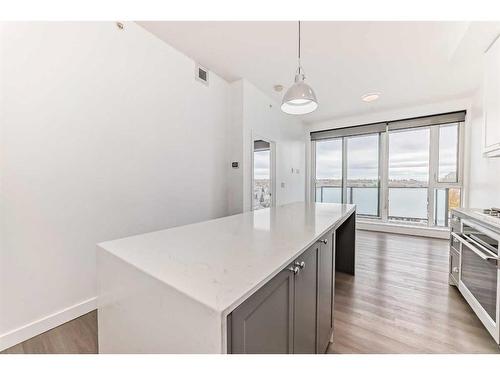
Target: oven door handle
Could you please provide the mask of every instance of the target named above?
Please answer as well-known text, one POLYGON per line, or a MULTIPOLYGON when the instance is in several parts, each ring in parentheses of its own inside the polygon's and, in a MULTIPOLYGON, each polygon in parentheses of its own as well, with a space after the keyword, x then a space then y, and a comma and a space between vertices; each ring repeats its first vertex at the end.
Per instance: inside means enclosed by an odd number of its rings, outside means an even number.
POLYGON ((452 232, 451 235, 460 242, 465 245, 483 260, 493 260, 497 261, 499 258, 481 245, 475 241, 469 238, 468 237, 469 242, 460 236, 455 233, 452 232), (484 248, 484 252, 473 246, 473 244, 480 248, 484 248))

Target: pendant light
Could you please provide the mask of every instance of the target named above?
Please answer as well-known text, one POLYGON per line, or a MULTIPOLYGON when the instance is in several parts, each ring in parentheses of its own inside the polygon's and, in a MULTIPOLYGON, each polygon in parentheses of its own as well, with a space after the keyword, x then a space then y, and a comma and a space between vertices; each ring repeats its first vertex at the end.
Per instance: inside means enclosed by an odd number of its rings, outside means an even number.
POLYGON ((288 89, 283 98, 281 108, 282 111, 288 114, 300 115, 310 113, 317 109, 318 105, 316 96, 312 88, 304 82, 306 77, 300 61, 301 57, 301 22, 298 20, 298 67, 295 76, 295 83, 288 89))

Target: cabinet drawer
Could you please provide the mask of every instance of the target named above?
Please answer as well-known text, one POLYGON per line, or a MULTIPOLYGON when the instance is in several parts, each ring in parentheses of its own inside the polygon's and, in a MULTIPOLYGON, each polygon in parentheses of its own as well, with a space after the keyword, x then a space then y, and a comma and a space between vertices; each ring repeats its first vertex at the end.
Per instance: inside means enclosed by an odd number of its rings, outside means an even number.
POLYGON ((460 257, 458 252, 452 249, 450 249, 450 271, 449 269, 450 274, 454 279, 458 284, 459 277, 460 257))

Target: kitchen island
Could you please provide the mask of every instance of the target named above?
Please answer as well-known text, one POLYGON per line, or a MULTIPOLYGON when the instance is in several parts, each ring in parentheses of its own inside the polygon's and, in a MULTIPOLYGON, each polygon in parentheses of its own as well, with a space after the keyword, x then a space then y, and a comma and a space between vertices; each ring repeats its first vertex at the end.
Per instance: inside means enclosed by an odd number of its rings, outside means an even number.
POLYGON ((341 271, 354 273, 355 206, 346 204, 308 203, 294 203, 106 242, 98 244, 98 336, 100 353, 321 353, 325 351, 333 331, 334 264, 341 271))

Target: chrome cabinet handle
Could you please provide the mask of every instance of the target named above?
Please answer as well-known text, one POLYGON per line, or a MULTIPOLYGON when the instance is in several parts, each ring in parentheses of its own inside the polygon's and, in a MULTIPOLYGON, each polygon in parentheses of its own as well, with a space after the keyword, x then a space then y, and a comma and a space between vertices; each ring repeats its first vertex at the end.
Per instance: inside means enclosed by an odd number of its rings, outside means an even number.
POLYGON ((300 267, 300 269, 303 269, 305 266, 305 262, 303 261, 301 262, 297 261, 293 264, 296 266, 300 267))
POLYGON ((296 267, 290 267, 287 269, 295 274, 293 275, 297 275, 299 273, 300 269, 298 266, 294 266, 296 267))
POLYGON ((453 267, 452 272, 454 273, 458 273, 459 272, 459 268, 457 267, 453 267))
POLYGON ((326 239, 322 239, 324 240, 320 240, 318 241, 326 245, 328 242, 328 240, 326 239))
POLYGON ((475 241, 469 238, 468 239, 468 240, 463 239, 463 238, 455 233, 451 233, 452 237, 453 237, 464 245, 469 249, 472 251, 482 259, 485 260, 494 260, 494 261, 498 260, 498 257, 496 256, 487 249, 475 241), (474 245, 478 246, 479 248, 484 249, 484 252, 480 250, 476 247, 474 245))

